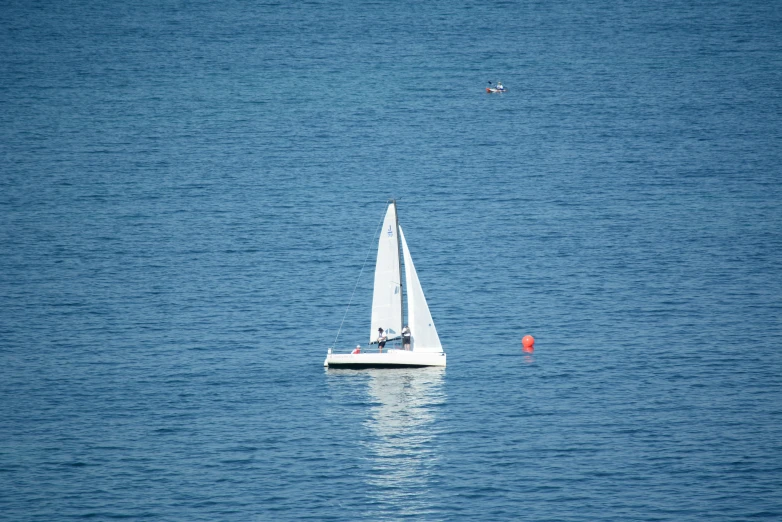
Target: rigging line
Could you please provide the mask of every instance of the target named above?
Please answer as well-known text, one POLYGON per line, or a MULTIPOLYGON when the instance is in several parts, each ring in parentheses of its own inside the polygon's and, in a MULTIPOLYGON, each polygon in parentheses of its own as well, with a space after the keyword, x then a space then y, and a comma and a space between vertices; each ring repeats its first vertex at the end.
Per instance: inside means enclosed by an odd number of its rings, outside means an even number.
POLYGON ((341 323, 332 346, 332 350, 335 348, 340 334, 351 305, 355 292, 360 281, 367 261, 372 250, 379 230, 382 226, 387 209, 387 206, 381 216, 381 219, 377 227, 371 243, 355 285, 341 323))

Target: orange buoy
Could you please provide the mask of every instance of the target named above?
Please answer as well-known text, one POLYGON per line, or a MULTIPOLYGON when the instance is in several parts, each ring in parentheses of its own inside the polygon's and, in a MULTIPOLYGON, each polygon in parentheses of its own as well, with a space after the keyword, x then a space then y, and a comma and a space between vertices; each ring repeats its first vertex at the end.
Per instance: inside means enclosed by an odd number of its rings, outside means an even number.
POLYGON ((535 342, 534 338, 530 335, 525 335, 522 339, 522 341, 523 351, 527 352, 531 352, 534 351, 534 342, 535 342))

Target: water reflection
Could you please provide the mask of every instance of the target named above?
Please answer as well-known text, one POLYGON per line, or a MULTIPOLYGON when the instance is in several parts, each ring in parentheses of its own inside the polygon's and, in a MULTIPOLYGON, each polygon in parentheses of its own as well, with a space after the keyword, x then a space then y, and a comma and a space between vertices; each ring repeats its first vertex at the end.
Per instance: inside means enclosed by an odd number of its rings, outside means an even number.
POLYGON ((408 516, 421 515, 431 512, 437 499, 432 494, 430 485, 440 457, 437 422, 439 406, 443 404, 446 398, 443 381, 445 368, 419 368, 415 369, 388 369, 364 370, 359 372, 366 379, 369 402, 369 414, 364 422, 365 434, 361 443, 365 449, 364 454, 368 460, 366 477, 369 492, 380 511, 376 516, 392 513, 396 516, 408 516))
POLYGON ((422 514, 432 501, 427 488, 434 467, 439 457, 438 446, 435 442, 437 435, 436 419, 438 406, 444 403, 443 368, 423 369, 377 370, 372 372, 369 382, 369 392, 373 402, 366 424, 370 436, 365 442, 373 459, 370 483, 382 492, 383 503, 391 502, 401 514, 422 514))

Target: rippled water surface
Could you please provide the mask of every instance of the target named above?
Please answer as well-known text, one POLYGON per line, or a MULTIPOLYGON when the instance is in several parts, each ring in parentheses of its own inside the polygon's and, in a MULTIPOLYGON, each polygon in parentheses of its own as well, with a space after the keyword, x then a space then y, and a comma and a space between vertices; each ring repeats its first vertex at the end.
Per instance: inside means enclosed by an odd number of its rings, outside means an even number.
POLYGON ((222 520, 777 520, 782 518, 782 206, 782 12, 773 1, 581 2, 184 2, 11 1, 0 12, 0 519, 53 521, 79 519, 222 520), (345 349, 368 340, 374 236, 389 197, 393 197, 449 361, 447 369, 336 371, 321 366, 329 345, 345 349), (483 89, 498 78, 510 89, 505 95, 487 95, 483 89), (520 338, 535 335, 535 353, 521 353, 520 338))

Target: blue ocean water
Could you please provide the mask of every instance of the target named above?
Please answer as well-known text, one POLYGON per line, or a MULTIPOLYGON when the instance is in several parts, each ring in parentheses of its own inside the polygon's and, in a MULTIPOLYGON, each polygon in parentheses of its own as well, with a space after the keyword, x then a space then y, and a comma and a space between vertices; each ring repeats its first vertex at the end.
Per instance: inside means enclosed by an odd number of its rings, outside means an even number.
POLYGON ((782 7, 759 1, 367 1, 272 2, 8 0, 0 13, 0 519, 53 521, 78 519, 223 520, 777 520, 782 518, 782 180, 782 7), (396 198, 405 232, 449 361, 446 370, 334 371, 321 366, 342 322, 338 348, 368 341, 373 234, 391 197, 396 198), (529 333, 537 339, 534 355, 521 353, 520 338, 529 333), (488 81, 503 80, 508 94, 486 95, 488 81))

